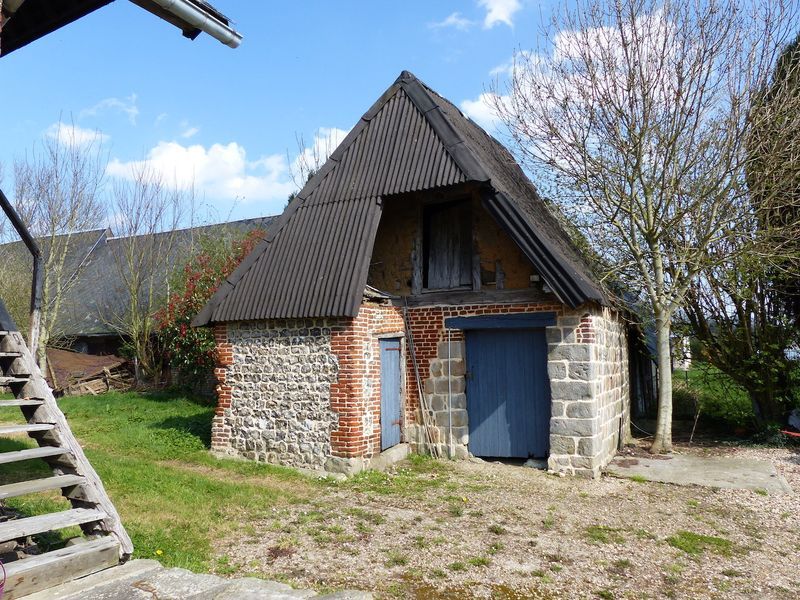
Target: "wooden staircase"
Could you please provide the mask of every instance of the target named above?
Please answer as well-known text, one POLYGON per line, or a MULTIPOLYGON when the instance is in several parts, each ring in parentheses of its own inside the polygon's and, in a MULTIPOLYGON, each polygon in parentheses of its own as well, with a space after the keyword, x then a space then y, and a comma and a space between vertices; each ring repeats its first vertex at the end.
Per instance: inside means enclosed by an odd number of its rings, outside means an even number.
POLYGON ((84 454, 20 333, 12 330, 10 319, 0 302, 0 323, 9 329, 0 331, 0 384, 11 388, 16 400, 0 400, 0 437, 25 433, 40 447, 0 453, 0 465, 32 460, 43 460, 52 470, 54 476, 0 485, 0 503, 8 498, 59 490, 72 506, 70 510, 10 520, 0 523, 0 544, 74 526, 82 528, 83 536, 56 550, 29 556, 4 564, 7 574, 4 599, 16 598, 90 574, 126 561, 133 551, 133 546, 101 481, 84 454), (9 425, 11 411, 22 416, 19 424, 9 425))

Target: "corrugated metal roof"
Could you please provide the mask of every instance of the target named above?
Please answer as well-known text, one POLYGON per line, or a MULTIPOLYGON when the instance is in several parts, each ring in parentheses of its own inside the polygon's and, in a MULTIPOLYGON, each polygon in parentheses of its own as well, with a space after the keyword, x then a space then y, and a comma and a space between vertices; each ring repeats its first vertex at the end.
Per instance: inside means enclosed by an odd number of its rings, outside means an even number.
POLYGON ((265 242, 257 248, 212 301, 213 306, 207 308, 207 322, 276 318, 339 316, 356 316, 366 282, 370 256, 381 213, 380 198, 390 195, 453 185, 467 181, 467 177, 447 151, 442 139, 400 86, 395 86, 392 95, 385 95, 367 112, 353 131, 334 152, 325 167, 310 181, 267 235, 265 242))
POLYGON ((426 190, 472 181, 487 184, 487 206, 565 303, 576 306, 588 300, 606 301, 590 270, 508 151, 449 103, 404 70, 396 82, 379 98, 267 233, 264 241, 247 257, 194 320, 195 327, 217 322, 279 318, 356 316, 366 284, 368 265, 381 213, 380 199, 389 195, 426 190))

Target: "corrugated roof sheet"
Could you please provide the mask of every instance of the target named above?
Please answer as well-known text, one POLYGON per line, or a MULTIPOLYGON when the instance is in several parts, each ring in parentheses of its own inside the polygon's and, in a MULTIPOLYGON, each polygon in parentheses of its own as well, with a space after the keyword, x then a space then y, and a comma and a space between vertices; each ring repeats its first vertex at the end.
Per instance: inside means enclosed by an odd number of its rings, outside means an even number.
POLYGON ((486 205, 565 303, 576 306, 588 300, 605 302, 605 296, 593 279, 591 271, 520 168, 502 145, 409 73, 405 72, 375 103, 268 232, 265 239, 237 269, 193 322, 196 327, 216 322, 278 318, 356 316, 366 284, 369 260, 381 212, 380 199, 389 195, 432 189, 471 181, 489 184, 486 205))
POLYGON ((217 298, 224 297, 224 302, 215 303, 210 321, 229 321, 254 319, 335 316, 355 316, 366 284, 370 256, 381 213, 380 198, 389 195, 448 186, 467 181, 466 176, 447 151, 442 140, 400 86, 389 96, 385 95, 367 113, 334 153, 318 175, 307 184, 263 242, 240 269, 234 285, 228 285, 217 298))

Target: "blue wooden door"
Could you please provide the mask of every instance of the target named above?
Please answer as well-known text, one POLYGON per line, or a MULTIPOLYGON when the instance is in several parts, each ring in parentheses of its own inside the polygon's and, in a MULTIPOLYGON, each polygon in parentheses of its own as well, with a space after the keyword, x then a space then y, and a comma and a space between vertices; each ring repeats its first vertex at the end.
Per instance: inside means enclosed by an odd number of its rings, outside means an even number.
POLYGON ((381 391, 381 451, 401 443, 401 438, 402 407, 401 402, 401 340, 397 338, 380 339, 381 391))
POLYGON ((487 329, 466 331, 467 384, 466 389, 469 426, 469 449, 475 456, 496 457, 545 457, 549 451, 550 392, 546 358, 547 350, 544 329, 487 329))

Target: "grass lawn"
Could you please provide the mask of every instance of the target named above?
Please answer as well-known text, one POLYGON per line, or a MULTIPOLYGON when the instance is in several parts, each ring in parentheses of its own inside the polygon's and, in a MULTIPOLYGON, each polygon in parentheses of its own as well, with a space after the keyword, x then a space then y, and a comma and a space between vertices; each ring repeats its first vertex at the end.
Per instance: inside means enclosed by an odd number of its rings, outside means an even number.
MULTIPOLYGON (((97 396, 64 398, 59 403, 92 464, 99 474, 112 498, 133 541, 137 558, 156 558, 168 566, 177 566, 199 571, 210 571, 215 540, 228 536, 244 514, 251 518, 261 518, 276 507, 305 500, 319 488, 315 482, 289 469, 239 461, 215 459, 208 452, 212 409, 184 398, 167 395, 130 393, 97 396)), ((34 514, 68 507, 58 494, 38 494, 9 500, 7 504, 27 514, 34 514)), ((28 478, 32 475, 47 476, 50 470, 41 460, 0 466, 0 481, 6 483, 28 478)), ((16 450, 35 445, 27 437, 0 439, 0 451, 16 450)), ((9 411, 2 415, 10 421, 21 417, 9 411)), ((75 530, 63 532, 61 539, 77 535, 75 530)), ((43 543, 58 544, 60 538, 49 538, 43 543)))

